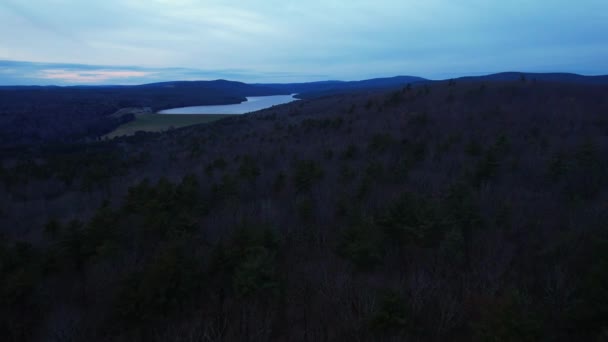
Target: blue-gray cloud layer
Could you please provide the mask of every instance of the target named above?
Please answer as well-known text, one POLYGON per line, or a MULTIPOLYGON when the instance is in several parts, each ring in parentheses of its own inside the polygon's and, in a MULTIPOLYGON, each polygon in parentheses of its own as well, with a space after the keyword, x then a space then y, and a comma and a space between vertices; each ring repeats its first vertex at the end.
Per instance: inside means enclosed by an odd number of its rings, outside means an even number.
POLYGON ((285 83, 301 79, 327 79, 329 75, 313 74, 301 74, 278 72, 270 72, 262 73, 241 69, 208 70, 208 71, 192 68, 178 68, 172 67, 164 68, 132 66, 113 66, 59 63, 43 63, 0 60, 0 85, 97 85, 101 84, 116 85, 133 85, 158 82, 179 80, 184 81, 225 79, 255 82, 259 80, 270 82, 280 82, 285 83))
POLYGON ((76 78, 90 83, 109 82, 132 83, 136 80, 158 80, 196 77, 213 78, 235 78, 247 81, 292 81, 325 78, 354 79, 401 74, 411 74, 434 78, 512 70, 531 71, 562 71, 586 74, 608 73, 608 0, 580 0, 576 2, 561 0, 514 0, 506 1, 472 0, 453 1, 449 0, 307 0, 115 0, 93 1, 67 0, 1 0, 0 5, 0 59, 50 63, 69 63, 63 69, 56 66, 33 73, 22 75, 18 72, 0 71, 0 82, 24 80, 46 82, 53 79, 70 83, 76 78), (102 65, 86 76, 63 71, 74 64, 102 65), (120 65, 135 65, 141 68, 121 68, 120 65), (177 66, 173 74, 167 68, 177 66))

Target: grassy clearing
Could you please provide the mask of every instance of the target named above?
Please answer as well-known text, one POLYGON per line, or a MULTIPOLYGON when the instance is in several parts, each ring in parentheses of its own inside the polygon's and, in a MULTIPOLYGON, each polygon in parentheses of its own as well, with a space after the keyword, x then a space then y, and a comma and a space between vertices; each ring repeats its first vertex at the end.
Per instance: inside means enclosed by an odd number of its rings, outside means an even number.
POLYGON ((176 128, 212 122, 231 116, 230 114, 212 114, 200 115, 178 114, 137 114, 135 120, 118 127, 118 128, 105 136, 109 138, 126 135, 134 135, 137 131, 154 132, 164 131, 172 128, 176 128))

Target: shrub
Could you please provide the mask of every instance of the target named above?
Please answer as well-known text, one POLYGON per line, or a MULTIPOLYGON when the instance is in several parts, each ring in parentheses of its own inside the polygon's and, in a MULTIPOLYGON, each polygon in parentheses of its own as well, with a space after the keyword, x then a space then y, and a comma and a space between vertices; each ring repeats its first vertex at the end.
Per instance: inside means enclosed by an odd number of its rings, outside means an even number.
POLYGON ((43 302, 38 290, 43 279, 40 267, 40 252, 27 243, 18 242, 11 246, 2 240, 0 245, 0 335, 4 341, 23 341, 32 340, 34 334, 42 321, 43 302))
POLYGON ((372 186, 373 181, 371 177, 367 176, 366 176, 361 179, 361 180, 357 189, 356 195, 356 199, 361 200, 365 199, 369 194, 371 192, 372 186))
POLYGON ((358 271, 371 271, 381 262, 383 254, 382 241, 382 234, 372 223, 359 220, 359 222, 355 222, 342 231, 338 248, 338 254, 352 263, 358 271))
POLYGON ((392 92, 386 99, 385 101, 385 105, 390 106, 396 106, 403 102, 404 100, 404 96, 403 92, 399 90, 399 91, 392 92))
POLYGON ((497 137, 495 142, 491 148, 493 149, 495 153, 503 157, 511 152, 511 145, 510 140, 508 136, 504 134, 502 134, 497 137))
POLYGON ((584 329, 583 333, 591 335, 598 335, 605 331, 608 320, 608 240, 596 238, 591 248, 591 266, 584 272, 579 292, 579 301, 568 317, 577 329, 584 329))
POLYGON ((297 192, 300 193, 308 191, 318 182, 324 177, 324 173, 320 165, 316 161, 312 160, 301 160, 296 163, 295 167, 294 178, 294 184, 297 192))
POLYGON ((248 248, 243 258, 239 262, 234 272, 233 281, 235 291, 238 296, 243 297, 250 297, 261 292, 275 291, 278 285, 275 267, 276 260, 274 252, 262 246, 254 246, 248 248))
POLYGON ((571 167, 567 162, 566 157, 563 153, 555 153, 551 158, 548 163, 547 170, 548 168, 547 174, 551 181, 555 182, 559 181, 562 177, 566 175, 571 167))
POLYGON ((198 179, 194 175, 191 174, 184 176, 180 184, 178 184, 175 190, 175 195, 176 205, 184 209, 194 210, 195 209, 200 209, 200 192, 198 179))
POLYGON ((47 222, 47 223, 44 228, 44 233, 51 237, 52 238, 56 238, 62 230, 61 223, 57 220, 53 218, 47 222))
POLYGON ((412 113, 411 118, 410 116, 409 122, 411 125, 420 126, 425 126, 429 124, 430 120, 427 113, 412 113))
POLYGON ((214 247, 210 265, 211 274, 222 281, 221 287, 234 290, 237 295, 243 297, 249 297, 261 294, 275 294, 278 278, 276 271, 276 258, 280 244, 279 239, 275 231, 267 227, 244 224, 236 230, 226 243, 221 242, 214 247))
POLYGON ((381 178, 384 172, 384 167, 382 163, 380 161, 376 160, 372 160, 367 163, 367 165, 365 171, 365 176, 370 178, 373 179, 381 178))
POLYGON ((404 244, 413 244, 425 247, 429 247, 437 245, 442 238, 443 232, 442 222, 436 207, 431 201, 406 192, 390 205, 387 210, 378 217, 378 223, 382 228, 389 240, 398 242, 404 244))
POLYGON ((349 108, 347 112, 349 114, 353 114, 356 110, 356 105, 354 104, 352 104, 349 108))
POLYGON ((371 140, 368 146, 368 151, 376 153, 382 153, 386 151, 395 141, 391 135, 387 133, 379 133, 372 136, 371 140))
POLYGON ((300 200, 297 205, 298 215, 300 219, 304 222, 311 222, 314 216, 314 204, 313 200, 309 198, 305 198, 305 199, 300 200))
POLYGON ((340 167, 339 175, 339 179, 340 183, 345 185, 350 183, 354 180, 356 176, 356 172, 353 168, 346 164, 342 164, 340 167))
POLYGON ((222 157, 215 159, 212 163, 208 164, 205 171, 209 175, 211 175, 215 169, 222 170, 226 169, 227 163, 222 157))
POLYGON ((239 175, 244 179, 250 182, 254 182, 256 178, 260 175, 260 169, 257 164, 257 162, 253 158, 249 156, 245 156, 241 161, 239 168, 239 175))
POLYGON ((286 176, 284 172, 282 171, 280 171, 275 178, 274 182, 273 183, 273 191, 276 193, 280 193, 283 189, 285 185, 286 180, 286 176))
POLYGON ((443 202, 442 212, 445 217, 445 222, 455 229, 459 229, 463 244, 465 261, 466 268, 470 268, 471 263, 472 233, 483 224, 481 216, 479 212, 478 206, 473 197, 472 189, 463 183, 457 183, 451 186, 446 197, 443 202))
POLYGON ((120 325, 126 328, 142 326, 175 315, 184 313, 192 309, 193 300, 200 295, 204 284, 204 276, 201 263, 194 255, 188 254, 188 249, 182 244, 173 244, 164 249, 160 254, 146 265, 142 271, 131 274, 124 282, 118 292, 115 301, 115 317, 120 325))
POLYGON ((465 150, 466 154, 472 157, 477 157, 481 155, 483 151, 483 149, 479 141, 475 140, 470 140, 465 147, 465 150))
POLYGON ((351 160, 356 158, 358 154, 358 149, 356 145, 352 144, 351 144, 342 152, 341 157, 344 160, 351 160))
POLYGON ((370 324, 372 329, 383 334, 393 334, 401 332, 405 330, 409 330, 413 328, 413 321, 406 302, 404 298, 397 292, 391 290, 383 292, 379 297, 379 303, 374 311, 370 320, 370 324))
POLYGON ((478 161, 471 177, 472 182, 475 186, 479 186, 495 177, 498 171, 499 165, 500 165, 496 153, 493 149, 489 149, 485 154, 482 159, 478 161))
POLYGON ((402 141, 403 151, 403 155, 402 157, 409 161, 411 165, 425 160, 427 155, 428 150, 426 142, 422 141, 416 142, 411 142, 407 140, 402 141))
POLYGON ((482 311, 479 319, 472 322, 473 340, 478 341, 499 342, 520 341, 524 342, 529 341, 537 341, 542 340, 542 321, 538 315, 525 305, 525 300, 518 292, 514 292, 506 296, 492 299, 487 303, 480 305, 482 311))
POLYGON ((103 256, 108 256, 116 253, 121 239, 121 233, 118 226, 119 218, 119 214, 110 208, 108 203, 104 203, 97 211, 87 226, 86 230, 83 232, 85 241, 85 248, 92 257, 103 256))
POLYGON ((221 201, 226 202, 237 198, 239 193, 238 184, 237 180, 229 174, 225 174, 222 178, 221 182, 218 184, 214 184, 213 188, 213 192, 216 197, 221 201))
POLYGON ((85 229, 83 223, 77 220, 72 220, 68 225, 64 234, 61 235, 58 245, 64 264, 67 265, 78 273, 84 272, 85 263, 94 255, 94 251, 90 247, 90 243, 88 243, 85 229))

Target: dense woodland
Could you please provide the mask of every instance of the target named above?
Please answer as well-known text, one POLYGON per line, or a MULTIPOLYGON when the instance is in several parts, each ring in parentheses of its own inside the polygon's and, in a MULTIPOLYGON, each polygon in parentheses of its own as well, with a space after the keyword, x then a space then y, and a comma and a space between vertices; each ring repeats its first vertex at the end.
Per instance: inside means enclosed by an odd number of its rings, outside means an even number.
POLYGON ((103 142, 38 147, 3 155, 0 170, 0 330, 2 341, 605 341, 608 336, 608 86, 541 82, 523 76, 517 80, 499 82, 458 80, 304 100, 252 114, 158 134, 142 134, 103 142))
MULTIPOLYGON (((359 92, 397 87, 406 84, 435 83, 422 78, 411 76, 399 76, 395 77, 346 82, 338 81, 329 81, 305 83, 271 84, 248 84, 224 80, 208 81, 188 81, 155 83, 136 86, 84 86, 76 87, 0 86, 0 153, 19 147, 52 144, 80 143, 97 140, 121 125, 134 119, 134 115, 123 109, 144 109, 154 112, 161 110, 189 106, 228 104, 241 103, 248 96, 284 95, 297 93, 299 98, 310 99, 349 92, 359 92)), ((608 76, 584 76, 572 74, 526 74, 532 79, 555 82, 583 84, 608 84, 608 76)), ((491 75, 462 79, 466 80, 505 81, 516 80, 521 77, 521 73, 501 73, 491 75)))

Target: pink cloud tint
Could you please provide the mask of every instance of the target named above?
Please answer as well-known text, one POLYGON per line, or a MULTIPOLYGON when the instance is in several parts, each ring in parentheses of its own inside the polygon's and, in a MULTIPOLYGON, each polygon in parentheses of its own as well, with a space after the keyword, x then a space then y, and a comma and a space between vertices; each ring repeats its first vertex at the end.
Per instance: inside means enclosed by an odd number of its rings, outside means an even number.
POLYGON ((99 83, 115 79, 124 79, 149 76, 155 72, 137 71, 101 70, 72 71, 61 69, 48 69, 40 71, 39 76, 40 78, 52 80, 59 80, 67 82, 82 83, 99 83))

